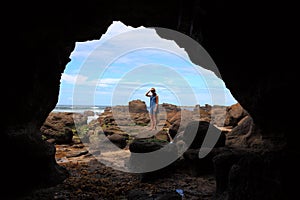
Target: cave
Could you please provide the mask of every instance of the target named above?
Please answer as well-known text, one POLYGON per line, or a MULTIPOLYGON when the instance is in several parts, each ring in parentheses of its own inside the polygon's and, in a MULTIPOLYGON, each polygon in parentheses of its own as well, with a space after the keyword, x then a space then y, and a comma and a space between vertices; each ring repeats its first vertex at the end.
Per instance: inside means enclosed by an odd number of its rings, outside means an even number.
MULTIPOLYGON (((10 5, 9 19, 5 23, 5 40, 9 43, 6 50, 8 55, 5 59, 9 61, 4 74, 10 74, 9 81, 3 81, 4 95, 4 118, 2 136, 4 151, 3 160, 2 195, 22 195, 36 188, 53 186, 66 179, 68 172, 62 167, 57 164, 54 158, 55 152, 54 146, 43 141, 39 130, 49 113, 55 108, 58 98, 61 75, 70 59, 70 55, 78 41, 86 41, 100 38, 112 21, 118 20, 135 27, 141 26, 150 27, 162 27, 176 30, 191 37, 200 43, 210 54, 218 66, 222 79, 235 98, 251 115, 262 137, 266 142, 266 150, 270 155, 279 157, 280 166, 273 166, 279 171, 278 179, 282 192, 282 197, 278 196, 272 199, 282 198, 297 193, 296 186, 290 181, 291 177, 295 180, 299 180, 298 165, 296 161, 299 157, 298 137, 294 127, 295 121, 293 108, 295 99, 290 93, 297 91, 296 76, 296 67, 288 66, 281 53, 278 27, 284 27, 276 9, 270 10, 269 6, 257 1, 245 2, 235 1, 227 2, 222 0, 204 1, 145 1, 128 0, 122 1, 84 3, 65 5, 48 2, 44 4, 31 4, 27 2, 22 5, 10 5)), ((237 187, 230 191, 237 193, 230 195, 230 199, 253 199, 241 188, 237 187)), ((257 159, 250 155, 248 159, 242 161, 240 167, 244 166, 245 170, 257 163, 257 159)), ((219 180, 219 190, 224 189, 224 180, 219 180)), ((231 178, 232 184, 239 184, 239 178, 231 178)), ((228 159, 232 161, 232 157, 225 155, 222 159, 228 159)), ((254 199, 263 199, 264 195, 260 195, 254 199)))

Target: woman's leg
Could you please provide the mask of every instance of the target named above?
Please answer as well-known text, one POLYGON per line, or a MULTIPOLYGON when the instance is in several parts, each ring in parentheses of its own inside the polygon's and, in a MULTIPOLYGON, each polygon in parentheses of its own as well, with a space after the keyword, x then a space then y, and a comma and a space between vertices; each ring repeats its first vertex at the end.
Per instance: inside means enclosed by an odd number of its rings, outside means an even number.
POLYGON ((153 119, 154 115, 152 114, 150 114, 150 130, 153 130, 154 126, 154 122, 153 119))
POLYGON ((153 129, 154 129, 158 128, 156 127, 157 123, 157 113, 154 113, 152 116, 153 120, 152 118, 153 124, 153 129))
POLYGON ((149 116, 150 114, 150 130, 153 130, 154 126, 154 119, 153 121, 154 116, 154 112, 153 107, 150 107, 149 116))

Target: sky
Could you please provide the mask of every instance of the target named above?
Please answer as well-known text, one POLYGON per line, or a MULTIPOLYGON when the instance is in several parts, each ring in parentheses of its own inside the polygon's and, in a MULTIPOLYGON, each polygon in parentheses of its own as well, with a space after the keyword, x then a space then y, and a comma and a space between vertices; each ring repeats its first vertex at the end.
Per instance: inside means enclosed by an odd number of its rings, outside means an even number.
POLYGON ((58 105, 103 105, 107 106, 120 105, 128 105, 128 101, 139 99, 148 103, 150 99, 144 95, 150 88, 155 87, 159 97, 159 103, 169 103, 181 106, 193 106, 197 104, 203 105, 207 104, 212 105, 231 105, 237 102, 226 87, 223 81, 219 78, 211 71, 203 68, 191 62, 188 55, 184 49, 179 47, 174 41, 160 38, 154 28, 138 27, 136 28, 126 25, 119 21, 114 21, 105 33, 97 40, 93 40, 82 42, 76 42, 75 48, 70 56, 71 61, 67 65, 61 77, 58 105))

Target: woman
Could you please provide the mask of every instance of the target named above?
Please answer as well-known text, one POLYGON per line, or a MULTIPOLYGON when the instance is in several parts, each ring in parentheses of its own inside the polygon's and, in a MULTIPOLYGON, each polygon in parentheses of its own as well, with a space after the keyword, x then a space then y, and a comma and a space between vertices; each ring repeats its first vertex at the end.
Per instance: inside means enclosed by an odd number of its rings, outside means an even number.
POLYGON ((155 88, 151 88, 145 95, 148 97, 150 97, 150 109, 149 114, 150 112, 150 117, 151 123, 150 130, 156 129, 157 127, 156 128, 157 122, 157 115, 159 111, 158 109, 159 99, 158 94, 157 96, 155 88), (151 91, 151 95, 149 94, 151 91))

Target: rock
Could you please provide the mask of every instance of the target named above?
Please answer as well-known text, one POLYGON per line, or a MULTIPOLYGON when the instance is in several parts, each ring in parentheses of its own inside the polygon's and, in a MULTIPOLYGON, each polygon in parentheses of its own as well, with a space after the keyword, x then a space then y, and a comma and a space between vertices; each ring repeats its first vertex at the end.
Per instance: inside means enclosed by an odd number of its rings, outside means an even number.
POLYGON ((180 120, 176 121, 172 124, 170 125, 169 129, 169 133, 172 138, 175 138, 177 133, 178 133, 180 126, 180 120))
POLYGON ((226 123, 226 121, 227 107, 225 106, 220 106, 214 105, 216 106, 212 106, 210 112, 211 123, 219 127, 223 127, 226 123))
POLYGON ((94 116, 95 114, 95 112, 93 111, 87 110, 89 111, 84 111, 83 115, 86 116, 94 116))
POLYGON ((111 142, 117 146, 122 149, 126 147, 127 145, 127 141, 129 137, 127 134, 111 134, 113 135, 108 135, 107 137, 111 142))
POLYGON ((147 139, 136 139, 130 143, 129 148, 130 152, 137 153, 146 153, 155 151, 162 148, 164 146, 165 142, 159 140, 147 139))
POLYGON ((169 166, 164 166, 164 164, 158 169, 153 172, 154 168, 159 167, 161 162, 163 163, 168 162, 168 160, 176 160, 178 153, 177 148, 175 144, 171 145, 167 142, 159 140, 153 139, 136 139, 129 145, 129 149, 131 153, 129 161, 129 169, 134 172, 140 172, 141 177, 141 181, 147 181, 150 179, 155 179, 163 176, 167 172, 165 171, 169 166), (146 154, 148 153, 156 151, 162 149, 156 154, 146 154), (153 168, 152 166, 157 166, 153 168))
POLYGON ((153 136, 155 137, 155 138, 159 140, 166 141, 170 142, 170 139, 168 135, 167 131, 161 130, 153 136))
POLYGON ((86 125, 87 124, 87 120, 88 120, 87 116, 80 113, 73 113, 72 115, 74 122, 76 126, 86 125))
POLYGON ((67 112, 51 112, 48 116, 43 124, 40 129, 41 132, 43 136, 47 139, 55 139, 55 142, 61 144, 69 144, 72 142, 73 132, 76 128, 75 129, 75 124, 77 125, 82 124, 86 124, 86 122, 87 118, 81 114, 75 114, 67 112))
POLYGON ((55 142, 58 144, 68 144, 72 143, 73 136, 74 134, 72 130, 72 129, 66 127, 64 130, 64 132, 59 132, 54 135, 55 142))
POLYGON ((201 108, 200 104, 196 104, 193 110, 195 112, 199 112, 201 108))
POLYGON ((256 130, 252 127, 254 126, 252 118, 250 116, 246 116, 238 122, 237 126, 236 126, 229 132, 226 135, 227 140, 226 143, 228 146, 243 147, 247 147, 250 145, 247 138, 252 137, 250 136, 254 134, 254 130, 256 130))
POLYGON ((212 106, 207 104, 205 104, 205 106, 196 105, 194 109, 193 110, 193 114, 197 116, 201 115, 200 116, 200 121, 205 121, 210 122, 211 120, 211 114, 212 106))
POLYGON ((246 152, 239 152, 233 151, 235 152, 229 151, 225 151, 227 152, 224 152, 215 156, 212 161, 213 161, 216 179, 216 184, 217 182, 216 189, 216 195, 218 198, 222 197, 224 192, 227 190, 228 186, 228 175, 232 165, 238 161, 242 156, 246 152))
POLYGON ((214 135, 214 137, 218 137, 216 144, 212 145, 211 148, 216 147, 221 147, 225 146, 226 137, 225 133, 221 131, 212 124, 208 122, 204 121, 191 121, 187 126, 184 131, 183 137, 183 141, 187 144, 191 143, 192 144, 188 147, 191 149, 196 149, 201 147, 204 139, 207 133, 208 129, 210 129, 209 133, 214 135), (194 135, 195 135, 194 139, 192 139, 193 134, 194 135))
MULTIPOLYGON (((173 139, 175 137, 177 133, 183 131, 186 127, 189 122, 193 121, 194 115, 193 117, 193 112, 188 110, 180 110, 182 111, 177 111, 177 113, 168 121, 170 122, 169 133, 173 139)), ((199 119, 199 116, 196 117, 199 119)))
POLYGON ((180 124, 181 118, 181 111, 176 111, 178 110, 174 111, 172 109, 172 113, 175 115, 169 116, 170 118, 169 117, 168 121, 170 124, 174 124, 175 122, 179 121, 180 124))
POLYGON ((164 104, 160 104, 159 107, 160 113, 165 113, 166 115, 166 119, 167 123, 171 123, 170 124, 180 118, 180 115, 173 118, 180 110, 181 112, 181 108, 175 105, 166 103, 162 103, 164 104), (177 118, 178 119, 174 119, 176 118, 177 118), (172 122, 171 121, 172 118, 172 122))
POLYGON ((135 124, 140 126, 144 126, 149 125, 147 124, 151 121, 150 120, 148 112, 146 113, 147 112, 143 112, 139 113, 130 113, 131 118, 134 122, 135 124))
POLYGON ((147 107, 145 102, 138 99, 139 100, 133 100, 129 102, 129 112, 132 113, 148 113, 147 107))
POLYGON ((231 152, 222 153, 214 157, 215 174, 217 183, 216 194, 216 199, 219 200, 231 199, 242 200, 247 199, 251 200, 253 199, 257 200, 272 199, 287 199, 283 196, 282 185, 282 176, 279 172, 285 164, 281 153, 276 151, 265 153, 250 151, 235 150, 231 152))
POLYGON ((214 170, 213 158, 217 155, 225 152, 229 150, 225 147, 215 147, 217 148, 212 148, 210 152, 203 158, 200 159, 199 156, 199 149, 189 149, 183 153, 183 159, 184 157, 186 163, 186 167, 191 175, 194 176, 199 176, 205 174, 211 174, 215 171, 214 170))
POLYGON ((120 135, 124 134, 124 132, 119 126, 115 126, 111 125, 112 126, 109 126, 105 128, 103 128, 103 133, 107 136, 115 134, 122 134, 120 135))
POLYGON ((150 121, 150 119, 148 111, 145 102, 140 100, 133 100, 131 101, 130 101, 128 106, 119 106, 107 107, 103 113, 99 116, 98 120, 101 126, 126 126, 133 125, 147 126, 150 121))
POLYGON ((231 126, 235 127, 241 119, 248 115, 249 115, 247 111, 238 103, 232 105, 228 107, 227 106, 226 113, 226 120, 224 125, 227 126, 231 126))
POLYGON ((170 112, 175 112, 176 113, 182 109, 176 105, 167 103, 162 103, 164 104, 160 104, 160 108, 163 108, 167 113, 170 112))

